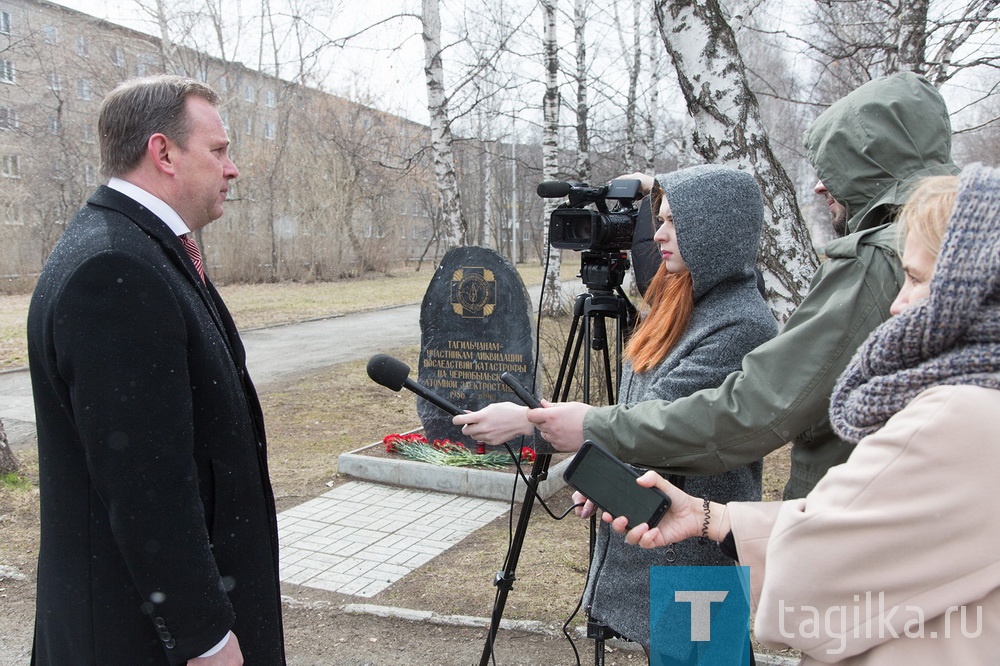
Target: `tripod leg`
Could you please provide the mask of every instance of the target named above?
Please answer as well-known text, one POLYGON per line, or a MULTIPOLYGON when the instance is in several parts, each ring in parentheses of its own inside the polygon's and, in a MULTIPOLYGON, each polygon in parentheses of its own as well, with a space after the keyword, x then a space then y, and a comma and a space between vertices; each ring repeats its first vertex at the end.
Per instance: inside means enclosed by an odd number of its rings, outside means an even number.
MULTIPOLYGON (((583 355, 583 402, 590 402, 591 349, 602 353, 604 374, 608 391, 608 405, 615 402, 615 388, 611 377, 610 352, 607 342, 605 318, 611 316, 617 319, 616 361, 619 374, 623 327, 627 325, 623 318, 624 310, 614 298, 595 299, 592 294, 586 293, 577 297, 571 331, 565 347, 553 395, 564 402, 569 395, 571 380, 584 345, 592 336, 592 324, 596 325, 593 344, 583 355)), ((499 588, 491 617, 491 623, 479 666, 488 666, 507 597, 516 577, 515 573, 539 483, 546 478, 551 454, 542 454, 536 458, 530 474, 517 526, 503 571, 497 573, 493 584, 499 588)), ((612 635, 603 623, 593 621, 588 615, 588 638, 595 638, 595 665, 603 666, 605 639, 612 635)), ((591 536, 591 552, 594 545, 591 536)))
POLYGON ((586 329, 580 329, 581 321, 585 322, 584 313, 588 309, 591 296, 588 292, 578 296, 574 305, 574 315, 560 364, 560 368, 553 391, 553 395, 557 400, 566 401, 570 390, 570 385, 581 351, 583 343, 588 337, 586 329), (565 389, 563 385, 565 380, 565 389))
MULTIPOLYGON (((525 492, 519 517, 503 571, 497 573, 494 582, 498 590, 491 616, 491 622, 479 666, 487 666, 493 653, 493 648, 507 598, 516 577, 516 568, 520 555, 534 503, 538 484, 546 478, 552 454, 542 454, 537 456, 527 480, 528 486, 525 492)), ((590 299, 590 294, 581 294, 576 301, 570 335, 567 341, 553 395, 558 395, 566 381, 564 393, 568 393, 571 381, 582 344, 586 337, 585 328, 580 328, 580 323, 587 303, 590 299)))
MULTIPOLYGON (((624 322, 621 315, 624 311, 614 299, 593 299, 588 303, 587 317, 585 321, 588 338, 591 334, 589 324, 593 325, 593 335, 590 349, 601 353, 602 366, 607 393, 608 404, 615 404, 615 387, 612 376, 609 347, 607 341, 607 333, 606 318, 613 317, 617 320, 616 343, 616 365, 620 377, 620 361, 622 346, 621 330, 624 322)), ((594 640, 594 666, 603 666, 605 662, 605 642, 607 638, 615 635, 606 624, 591 617, 588 610, 587 615, 587 636, 594 640)), ((584 359, 584 401, 590 403, 590 394, 589 383, 591 371, 591 362, 589 352, 584 359)), ((593 559, 596 531, 596 523, 595 516, 591 516, 591 537, 590 552, 593 559)))
POLYGON ((515 572, 533 507, 538 485, 546 478, 551 455, 543 454, 536 457, 527 480, 528 487, 525 492, 521 510, 504 571, 498 572, 493 583, 499 589, 491 616, 491 622, 481 658, 480 666, 487 666, 493 653, 493 647, 508 594, 516 578, 515 572))

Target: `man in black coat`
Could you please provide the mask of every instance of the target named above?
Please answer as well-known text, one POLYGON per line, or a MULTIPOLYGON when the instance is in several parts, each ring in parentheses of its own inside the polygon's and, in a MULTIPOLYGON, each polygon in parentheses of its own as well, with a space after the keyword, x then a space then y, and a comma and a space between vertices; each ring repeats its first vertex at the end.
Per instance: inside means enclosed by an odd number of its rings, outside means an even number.
POLYGON ((179 238, 221 217, 230 181, 239 175, 227 152, 229 141, 217 108, 218 98, 209 87, 181 77, 156 77, 125 82, 104 100, 98 121, 103 173, 111 178, 73 219, 47 262, 34 292, 28 318, 29 358, 37 420, 41 501, 41 540, 33 663, 116 665, 155 664, 284 664, 275 508, 267 470, 265 433, 259 401, 245 367, 245 352, 231 316, 211 282, 203 278, 200 256, 179 238))

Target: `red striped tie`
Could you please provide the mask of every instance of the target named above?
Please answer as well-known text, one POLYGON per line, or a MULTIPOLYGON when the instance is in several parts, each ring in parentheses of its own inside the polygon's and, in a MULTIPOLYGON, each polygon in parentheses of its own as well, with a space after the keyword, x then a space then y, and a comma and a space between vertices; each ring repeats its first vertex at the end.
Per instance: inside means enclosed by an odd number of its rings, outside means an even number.
POLYGON ((182 234, 179 238, 192 261, 197 271, 203 282, 205 281, 205 277, 202 256, 199 248, 195 240, 188 234, 182 234))

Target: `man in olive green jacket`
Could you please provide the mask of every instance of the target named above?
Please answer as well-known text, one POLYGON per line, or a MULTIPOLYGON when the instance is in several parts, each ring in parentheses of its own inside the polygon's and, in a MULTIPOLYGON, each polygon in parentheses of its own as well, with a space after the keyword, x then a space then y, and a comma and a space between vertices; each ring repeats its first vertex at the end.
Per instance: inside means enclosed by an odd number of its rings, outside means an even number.
POLYGON ((741 371, 730 374, 718 388, 703 390, 674 402, 651 401, 632 406, 591 407, 580 403, 561 403, 529 411, 528 418, 558 450, 576 450, 585 439, 595 440, 626 462, 682 475, 715 475, 748 463, 792 441, 792 467, 784 498, 804 497, 829 468, 846 460, 853 447, 833 434, 827 416, 829 397, 837 379, 869 332, 889 317, 889 308, 904 279, 897 251, 897 228, 891 221, 898 206, 904 202, 913 182, 925 176, 959 172, 950 160, 951 128, 947 108, 938 91, 923 78, 911 73, 901 73, 869 82, 828 108, 804 135, 809 158, 820 179, 815 191, 827 195, 836 228, 838 211, 850 233, 827 244, 825 260, 813 280, 808 293, 778 336, 745 356, 741 371))

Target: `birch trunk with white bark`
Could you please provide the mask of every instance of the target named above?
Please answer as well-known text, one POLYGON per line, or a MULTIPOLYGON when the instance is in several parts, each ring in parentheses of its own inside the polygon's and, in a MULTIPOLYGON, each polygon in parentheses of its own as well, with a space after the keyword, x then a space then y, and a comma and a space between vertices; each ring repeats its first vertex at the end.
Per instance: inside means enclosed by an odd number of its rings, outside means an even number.
MULTIPOLYGON (((557 0, 539 0, 545 20, 545 35, 543 44, 546 73, 546 89, 543 101, 543 137, 542 144, 543 166, 543 181, 557 180, 559 176, 558 157, 558 139, 559 101, 558 78, 559 65, 556 36, 556 8, 557 0)), ((560 281, 561 257, 559 249, 552 247, 549 241, 549 219, 557 204, 554 200, 547 199, 544 208, 544 231, 548 270, 542 292, 541 308, 544 315, 555 316, 563 312, 560 281)))
POLYGON ((769 303, 780 321, 785 321, 804 296, 818 263, 807 228, 800 214, 793 185, 771 150, 767 134, 761 120, 756 99, 747 82, 744 65, 732 31, 717 0, 656 0, 655 7, 663 43, 673 62, 693 125, 691 139, 693 148, 708 163, 727 164, 754 174, 762 190, 765 206, 765 223, 758 265, 763 274, 769 303))
POLYGON ((659 83, 661 76, 661 42, 657 31, 656 22, 648 21, 649 27, 645 38, 648 45, 649 79, 648 85, 649 89, 647 114, 645 118, 645 142, 643 158, 644 164, 642 171, 649 172, 653 170, 656 158, 656 130, 659 111, 659 83))
POLYGON ((591 167, 589 147, 589 119, 588 80, 586 54, 587 53, 585 31, 587 21, 586 8, 586 0, 575 0, 574 13, 574 40, 576 52, 576 63, 575 82, 577 102, 576 109, 577 161, 576 169, 578 181, 589 182, 591 167))
POLYGON ((640 120, 638 116, 638 83, 642 68, 642 56, 643 58, 641 19, 642 13, 641 0, 632 0, 632 29, 633 41, 630 51, 631 62, 629 64, 629 81, 626 102, 626 130, 625 163, 631 167, 636 164, 636 147, 638 143, 639 127, 640 120))
POLYGON ((448 100, 444 88, 444 75, 441 54, 441 26, 439 0, 422 0, 422 22, 425 51, 425 74, 427 88, 434 170, 440 196, 443 221, 442 239, 446 249, 467 244, 468 228, 462 213, 461 201, 455 169, 452 147, 453 142, 448 107, 448 100))

